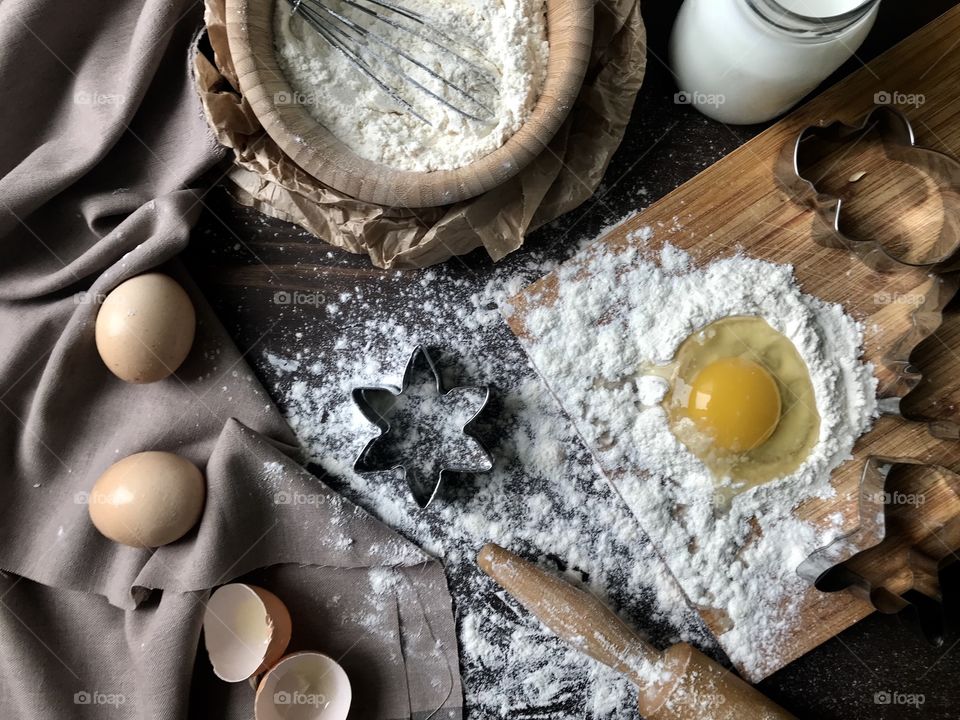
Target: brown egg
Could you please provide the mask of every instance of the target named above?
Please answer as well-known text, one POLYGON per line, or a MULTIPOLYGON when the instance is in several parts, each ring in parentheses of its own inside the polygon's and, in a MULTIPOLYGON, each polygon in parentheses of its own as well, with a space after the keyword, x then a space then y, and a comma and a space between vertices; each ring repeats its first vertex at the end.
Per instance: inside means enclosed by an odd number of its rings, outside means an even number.
POLYGON ((173 453, 151 451, 131 455, 110 466, 95 483, 89 498, 89 511, 92 522, 103 535, 119 543, 135 547, 156 547, 173 542, 191 530, 200 518, 205 500, 205 481, 200 471, 193 463, 173 453))
POLYGON ((131 383, 150 383, 166 378, 182 364, 188 354, 194 339, 196 321, 194 308, 187 294, 181 286, 169 276, 158 273, 149 273, 126 280, 107 295, 99 311, 96 322, 96 343, 99 354, 106 365, 118 378, 131 383))

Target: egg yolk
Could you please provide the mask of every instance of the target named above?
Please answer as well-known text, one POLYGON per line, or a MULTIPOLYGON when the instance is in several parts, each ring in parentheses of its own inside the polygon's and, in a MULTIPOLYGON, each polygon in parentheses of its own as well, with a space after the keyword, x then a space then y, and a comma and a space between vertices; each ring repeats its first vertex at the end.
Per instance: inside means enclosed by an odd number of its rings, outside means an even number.
POLYGON ((717 448, 732 452, 744 452, 756 448, 770 437, 778 425, 781 414, 781 400, 776 381, 764 367, 757 363, 746 359, 733 357, 717 360, 704 367, 693 379, 689 399, 684 409, 687 416, 695 422, 699 429, 710 437, 717 448))

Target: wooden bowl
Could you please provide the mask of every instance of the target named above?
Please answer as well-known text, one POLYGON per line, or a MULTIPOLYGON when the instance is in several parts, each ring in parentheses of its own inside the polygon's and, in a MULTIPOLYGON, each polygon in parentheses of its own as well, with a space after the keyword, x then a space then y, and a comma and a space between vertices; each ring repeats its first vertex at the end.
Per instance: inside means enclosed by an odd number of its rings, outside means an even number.
POLYGON ((579 93, 589 60, 593 36, 593 0, 546 0, 548 41, 550 50, 546 79, 539 99, 528 121, 500 148, 459 169, 428 172, 402 171, 360 157, 313 118, 301 104, 276 102, 276 98, 293 97, 293 92, 275 57, 273 23, 275 3, 287 0, 226 0, 228 42, 241 90, 266 132, 295 163, 326 185, 362 201, 388 206, 429 207, 455 203, 485 193, 516 175, 544 150, 565 120, 579 93))

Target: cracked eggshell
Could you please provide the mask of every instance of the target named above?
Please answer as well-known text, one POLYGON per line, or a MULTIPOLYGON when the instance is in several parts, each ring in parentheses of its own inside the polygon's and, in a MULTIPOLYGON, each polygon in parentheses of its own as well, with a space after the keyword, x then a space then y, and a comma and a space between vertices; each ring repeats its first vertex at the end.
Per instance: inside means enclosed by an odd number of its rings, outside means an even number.
POLYGON ((194 340, 196 319, 194 307, 185 290, 169 276, 159 273, 146 273, 123 282, 107 295, 98 312, 95 328, 96 346, 103 361, 113 374, 126 382, 138 384, 155 382, 170 376, 186 359, 194 340))
POLYGON ((257 690, 254 707, 255 720, 346 720, 352 701, 352 691, 349 679, 342 667, 328 656, 315 652, 297 652, 284 657, 264 675, 257 690))
POLYGON ((279 598, 268 590, 252 585, 233 583, 217 588, 207 603, 203 621, 206 648, 215 674, 226 682, 240 682, 267 670, 281 658, 291 638, 291 620, 288 609, 279 598))

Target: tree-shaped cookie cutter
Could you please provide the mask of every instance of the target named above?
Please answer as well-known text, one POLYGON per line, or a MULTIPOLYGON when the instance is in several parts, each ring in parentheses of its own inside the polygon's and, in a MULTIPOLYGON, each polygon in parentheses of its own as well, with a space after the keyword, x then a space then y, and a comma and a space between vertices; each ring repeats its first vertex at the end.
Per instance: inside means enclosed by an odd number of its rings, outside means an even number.
POLYGON ((956 560, 960 541, 960 475, 940 466, 927 464, 915 458, 887 458, 871 457, 864 465, 859 494, 859 523, 853 531, 814 553, 798 569, 798 573, 824 592, 847 591, 868 602, 879 612, 898 615, 913 630, 935 644, 942 641, 947 623, 946 607, 957 599, 944 600, 945 591, 940 582, 940 573, 944 566, 956 560), (908 486, 890 482, 898 470, 907 473, 910 479, 908 486))
POLYGON ((401 470, 415 500, 421 508, 426 508, 436 498, 447 473, 476 473, 487 472, 493 468, 493 458, 482 442, 473 432, 471 427, 487 406, 490 398, 490 388, 483 386, 458 386, 444 392, 440 373, 429 351, 418 344, 411 354, 403 374, 400 388, 389 386, 362 387, 353 389, 352 400, 365 418, 380 429, 380 433, 365 444, 354 463, 354 471, 361 474, 401 470), (441 464, 430 492, 425 494, 410 481, 406 459, 382 464, 377 462, 373 452, 375 448, 392 429, 390 421, 382 411, 384 399, 393 400, 407 392, 411 382, 421 360, 433 376, 433 382, 438 396, 443 397, 465 390, 481 390, 483 397, 477 409, 460 428, 460 432, 472 440, 482 460, 472 463, 465 459, 441 464))
POLYGON ((852 251, 870 268, 881 272, 894 271, 907 267, 942 272, 959 268, 958 252, 960 245, 960 195, 960 163, 948 155, 916 144, 914 131, 907 117, 901 112, 887 105, 877 105, 859 126, 849 126, 838 121, 829 125, 808 127, 783 149, 775 168, 776 179, 794 201, 813 210, 816 217, 813 230, 814 240, 827 247, 840 248, 852 251), (913 166, 936 181, 941 191, 955 205, 955 210, 946 212, 938 239, 919 260, 911 260, 891 252, 877 239, 852 237, 841 230, 842 199, 821 192, 816 185, 819 181, 807 177, 807 164, 804 159, 805 143, 818 141, 822 143, 838 145, 847 142, 854 142, 874 131, 878 132, 888 157, 913 166))

